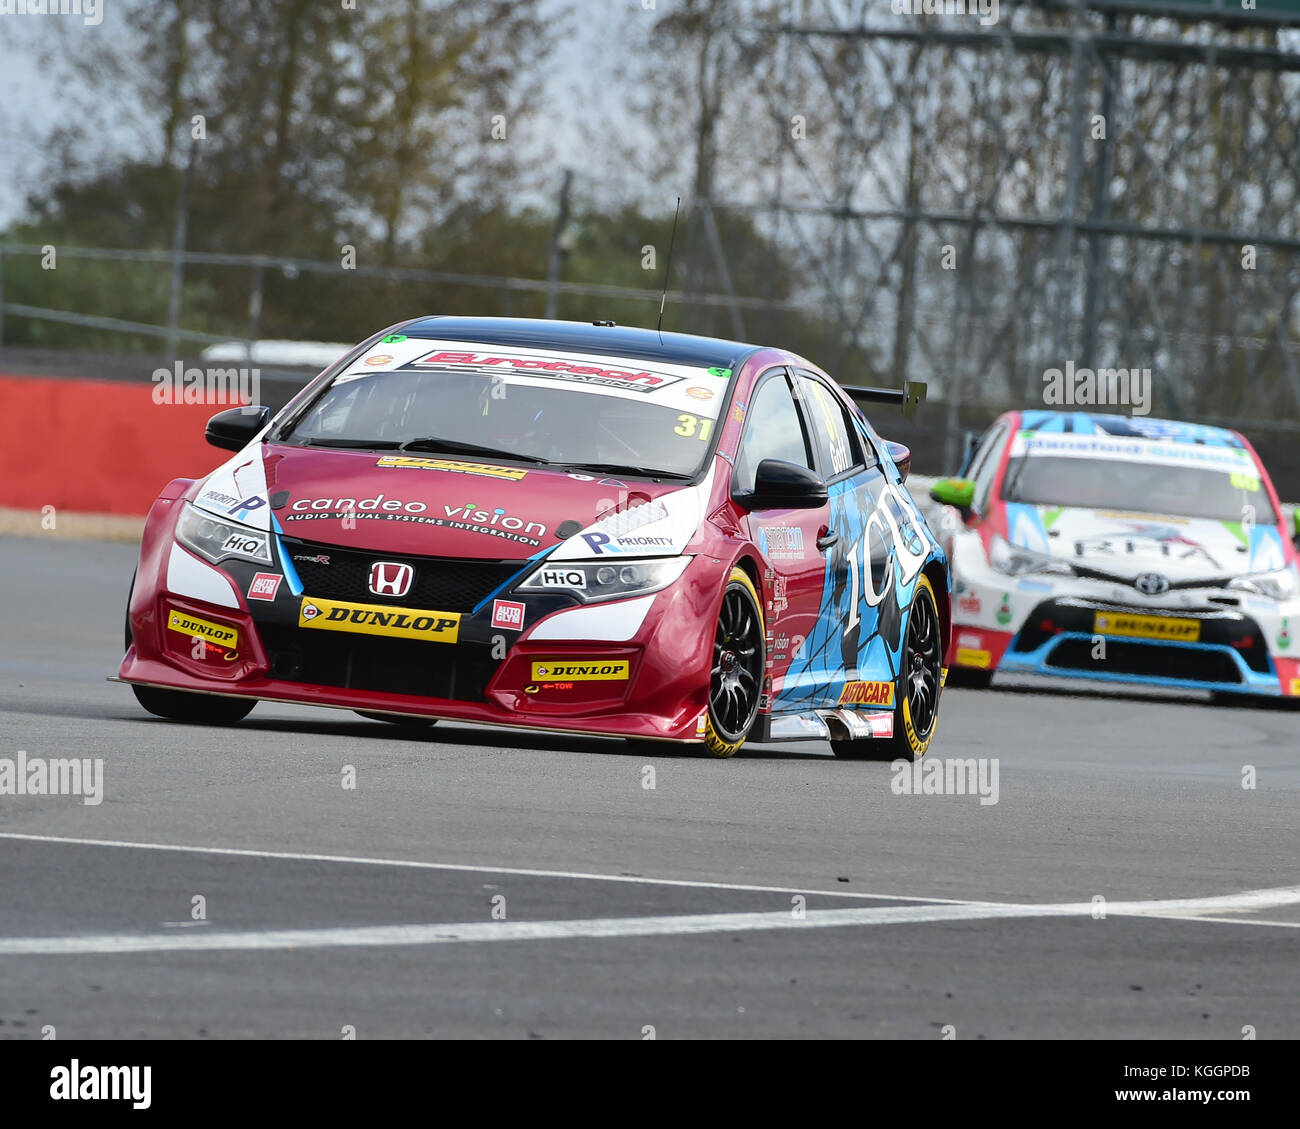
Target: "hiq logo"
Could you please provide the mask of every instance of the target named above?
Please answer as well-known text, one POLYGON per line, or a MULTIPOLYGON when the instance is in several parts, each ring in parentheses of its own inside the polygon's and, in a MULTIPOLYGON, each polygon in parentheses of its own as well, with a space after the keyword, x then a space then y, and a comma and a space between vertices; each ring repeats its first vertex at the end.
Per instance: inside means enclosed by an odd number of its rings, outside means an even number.
POLYGON ((586 573, 580 569, 569 569, 557 568, 555 569, 546 569, 538 574, 538 582, 544 587, 564 587, 586 589, 586 573))

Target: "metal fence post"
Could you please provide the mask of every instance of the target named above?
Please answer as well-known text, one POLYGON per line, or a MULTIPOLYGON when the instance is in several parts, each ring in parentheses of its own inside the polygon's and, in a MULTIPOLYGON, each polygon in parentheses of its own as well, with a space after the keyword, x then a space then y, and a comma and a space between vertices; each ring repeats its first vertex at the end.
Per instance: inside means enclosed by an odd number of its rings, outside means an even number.
POLYGON ((263 264, 259 262, 252 267, 248 310, 249 326, 246 353, 248 362, 251 366, 253 344, 259 339, 263 300, 263 264))
POLYGON ((187 233, 189 194, 193 176, 196 154, 195 141, 191 138, 187 162, 182 179, 178 199, 174 226, 168 316, 169 335, 167 341, 168 350, 174 360, 179 350, 179 325, 187 233))

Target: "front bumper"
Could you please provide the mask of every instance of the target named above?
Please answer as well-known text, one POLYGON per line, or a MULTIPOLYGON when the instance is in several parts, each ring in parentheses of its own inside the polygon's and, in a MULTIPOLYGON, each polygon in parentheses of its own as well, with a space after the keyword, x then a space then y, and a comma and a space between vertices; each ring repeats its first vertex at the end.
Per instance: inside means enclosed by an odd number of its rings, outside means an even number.
POLYGON ((1224 610, 1152 614, 1150 607, 1111 605, 1069 597, 1045 600, 1035 606, 1018 632, 1007 642, 998 669, 1006 671, 1243 693, 1276 696, 1295 691, 1281 681, 1281 674, 1265 645, 1259 623, 1241 612, 1224 610), (1199 638, 1193 643, 1125 632, 1125 624, 1194 624, 1199 638))
MULTIPOLYGON (((167 538, 145 547, 129 614, 133 640, 118 673, 120 681, 191 692, 574 733, 692 742, 702 740, 712 634, 699 627, 714 620, 707 560, 696 557, 676 583, 655 594, 589 606, 555 593, 520 594, 503 584, 460 613, 453 640, 439 641, 310 627, 302 618, 303 600, 310 600, 288 554, 271 568, 231 560, 215 568, 167 538), (495 606, 500 599, 525 606, 521 627, 504 626, 495 606), (268 599, 249 596, 270 586, 256 579, 269 572, 283 576, 268 599)), ((340 592, 316 601, 339 601, 340 592)), ((515 575, 533 567, 521 561, 515 575)))
POLYGON ((1068 578, 1012 577, 995 572, 969 548, 957 558, 967 566, 955 575, 950 665, 998 671, 1277 697, 1300 697, 1300 641, 1291 637, 1300 634, 1300 602, 1276 602, 1230 592, 1179 592, 1158 600, 1136 602, 1133 590, 1117 584, 1068 578))

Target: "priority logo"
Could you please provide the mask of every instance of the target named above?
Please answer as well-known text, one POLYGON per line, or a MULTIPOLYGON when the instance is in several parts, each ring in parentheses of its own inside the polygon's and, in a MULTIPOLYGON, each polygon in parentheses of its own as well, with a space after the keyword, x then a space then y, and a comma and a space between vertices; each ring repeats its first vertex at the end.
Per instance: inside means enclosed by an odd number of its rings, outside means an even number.
POLYGON ((404 597, 409 593, 414 577, 413 567, 406 563, 377 561, 371 565, 368 584, 369 590, 372 594, 397 598, 404 597))

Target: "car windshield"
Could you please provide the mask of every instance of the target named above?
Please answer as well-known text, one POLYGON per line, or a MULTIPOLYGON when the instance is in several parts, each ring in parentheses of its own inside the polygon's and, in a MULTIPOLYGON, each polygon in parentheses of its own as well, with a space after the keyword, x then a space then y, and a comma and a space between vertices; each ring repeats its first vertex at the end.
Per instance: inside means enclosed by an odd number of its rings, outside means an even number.
POLYGON ((1044 505, 1147 512, 1177 516, 1239 522, 1252 511, 1255 524, 1274 524, 1278 520, 1256 468, 1249 466, 1241 471, 1108 459, 1029 455, 1010 458, 1004 480, 1003 501, 1044 505))
MULTIPOLYGON (((716 407, 709 405, 685 413, 679 405, 656 402, 647 396, 606 394, 577 385, 564 387, 523 376, 494 379, 495 373, 399 369, 343 375, 335 380, 296 424, 278 438, 305 445, 450 452, 531 463, 595 469, 616 473, 690 477, 701 468, 713 429, 716 407)), ((709 399, 720 403, 725 386, 715 381, 708 391, 709 399)))

